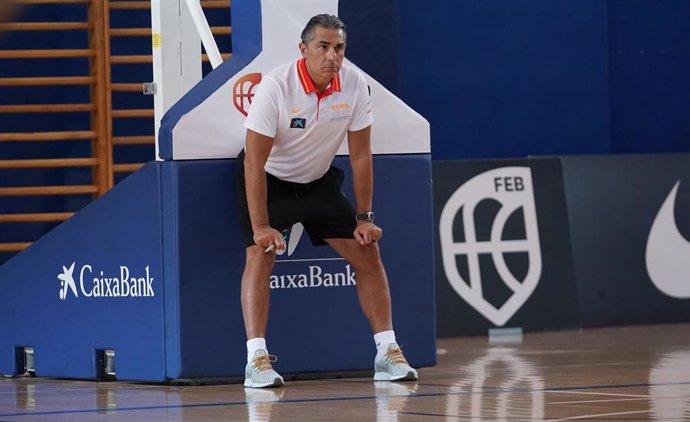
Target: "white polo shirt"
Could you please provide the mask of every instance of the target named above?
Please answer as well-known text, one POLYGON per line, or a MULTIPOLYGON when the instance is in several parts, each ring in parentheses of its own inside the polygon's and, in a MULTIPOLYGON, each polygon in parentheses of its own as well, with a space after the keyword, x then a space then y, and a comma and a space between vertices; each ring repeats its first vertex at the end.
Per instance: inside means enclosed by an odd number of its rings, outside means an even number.
POLYGON ((318 94, 313 83, 308 75, 304 57, 296 62, 281 66, 265 74, 253 98, 244 127, 260 134, 274 138, 273 146, 264 169, 269 173, 282 180, 299 183, 307 183, 322 177, 329 168, 347 132, 363 129, 371 125, 373 120, 370 108, 369 91, 365 78, 361 73, 343 63, 338 76, 333 78, 323 94, 318 94))

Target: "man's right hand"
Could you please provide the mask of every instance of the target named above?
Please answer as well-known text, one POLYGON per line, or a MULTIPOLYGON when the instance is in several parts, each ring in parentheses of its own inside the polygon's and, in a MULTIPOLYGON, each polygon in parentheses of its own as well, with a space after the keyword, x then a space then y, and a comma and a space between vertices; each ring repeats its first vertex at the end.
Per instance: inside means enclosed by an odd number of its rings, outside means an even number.
POLYGON ((269 226, 263 226, 254 230, 254 234, 253 238, 254 242, 265 250, 269 248, 272 245, 274 245, 274 250, 284 250, 286 246, 282 236, 280 232, 269 226))

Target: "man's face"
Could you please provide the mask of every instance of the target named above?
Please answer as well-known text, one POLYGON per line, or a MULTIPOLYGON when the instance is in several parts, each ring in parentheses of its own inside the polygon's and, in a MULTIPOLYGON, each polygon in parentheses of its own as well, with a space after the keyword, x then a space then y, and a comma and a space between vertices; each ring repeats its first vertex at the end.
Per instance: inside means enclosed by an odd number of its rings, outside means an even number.
POLYGON ((306 60, 306 66, 309 74, 318 90, 322 90, 326 88, 331 79, 337 75, 340 69, 344 56, 346 44, 345 44, 343 31, 339 29, 332 29, 316 26, 313 39, 306 44, 300 43, 299 47, 302 55, 306 60))

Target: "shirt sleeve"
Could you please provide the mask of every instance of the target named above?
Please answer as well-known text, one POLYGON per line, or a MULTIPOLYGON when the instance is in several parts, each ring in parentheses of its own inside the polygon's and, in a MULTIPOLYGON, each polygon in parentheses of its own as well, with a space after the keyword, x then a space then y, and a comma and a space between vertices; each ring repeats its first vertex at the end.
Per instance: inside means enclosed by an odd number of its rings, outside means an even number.
POLYGON ((373 123, 373 118, 370 103, 370 90, 365 78, 361 73, 357 72, 357 92, 354 110, 349 129, 349 131, 357 131, 365 128, 369 126, 373 123))
POLYGON ((280 106, 280 92, 276 83, 269 78, 265 77, 257 88, 252 100, 244 126, 246 128, 268 137, 275 137, 277 130, 280 106))

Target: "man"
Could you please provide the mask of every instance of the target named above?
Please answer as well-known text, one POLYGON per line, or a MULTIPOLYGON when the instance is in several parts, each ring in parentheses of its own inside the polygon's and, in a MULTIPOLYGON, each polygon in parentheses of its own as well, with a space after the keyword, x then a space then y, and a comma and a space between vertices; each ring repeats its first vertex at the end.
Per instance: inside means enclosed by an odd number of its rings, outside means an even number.
POLYGON ((302 59, 275 69, 265 75, 253 99, 245 125, 247 131, 245 148, 238 158, 237 166, 238 208, 246 246, 246 261, 242 281, 241 296, 248 351, 245 386, 259 388, 283 385, 283 378, 273 370, 271 363, 276 359, 268 354, 265 338, 268 316, 270 290, 269 281, 275 262, 275 251, 286 248, 280 232, 301 221, 314 245, 330 244, 355 270, 358 299, 372 329, 377 349, 375 360, 375 380, 417 380, 417 372, 409 366, 396 342, 392 325, 390 293, 377 242, 383 231, 374 224, 372 208, 373 176, 370 142, 371 117, 368 87, 363 76, 354 69, 342 65, 346 46, 345 25, 337 16, 322 14, 313 17, 303 30, 299 47, 302 59), (347 133, 356 205, 356 211, 341 191, 343 171, 330 165, 347 133))

